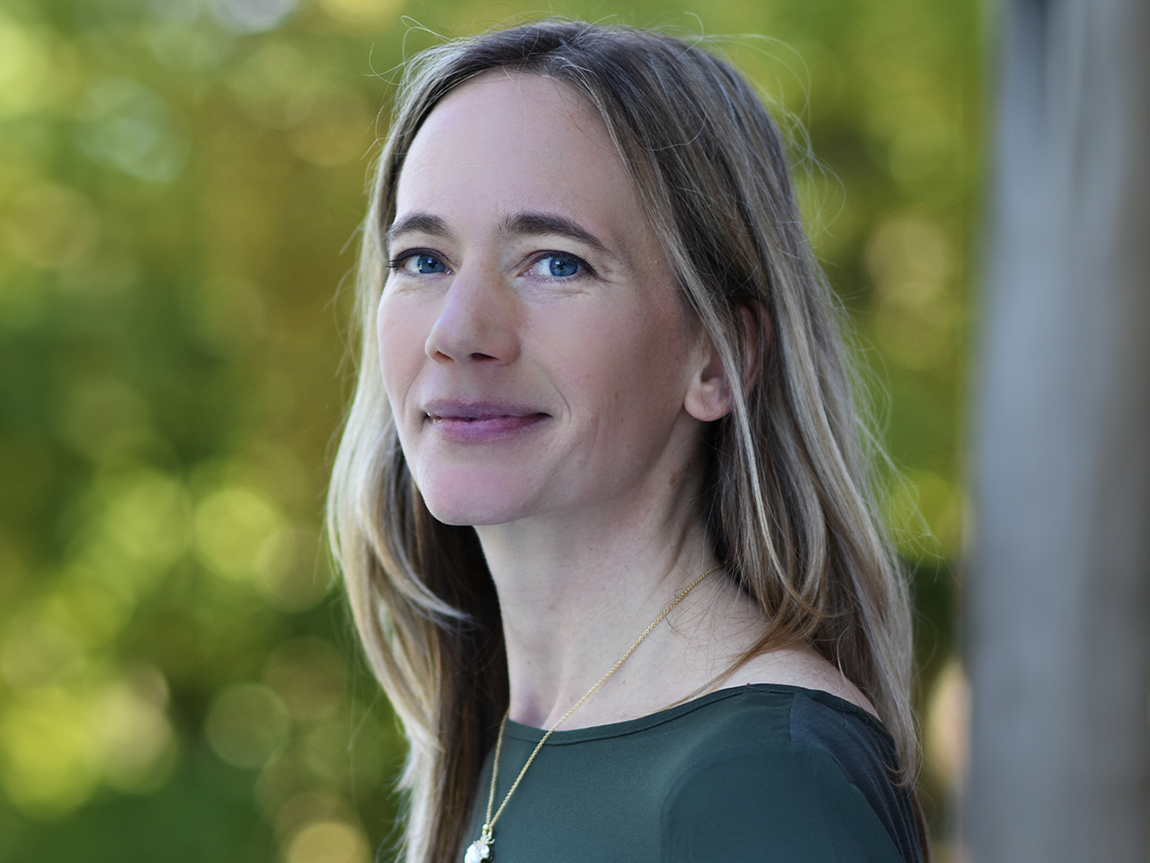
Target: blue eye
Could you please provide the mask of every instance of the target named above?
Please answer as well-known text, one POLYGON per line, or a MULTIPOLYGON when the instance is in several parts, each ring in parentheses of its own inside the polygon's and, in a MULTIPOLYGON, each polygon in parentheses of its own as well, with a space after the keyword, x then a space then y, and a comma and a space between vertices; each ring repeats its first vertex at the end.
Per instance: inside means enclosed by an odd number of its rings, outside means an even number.
POLYGON ((548 263, 547 269, 549 276, 557 278, 569 278, 577 274, 580 269, 580 265, 578 261, 572 257, 560 255, 551 255, 545 259, 548 263))
POLYGON ((405 269, 412 270, 420 274, 427 275, 445 272, 446 268, 442 261, 437 258, 433 255, 424 253, 421 253, 412 255, 404 261, 405 269))
POLYGON ((432 252, 414 251, 408 251, 389 261, 389 265, 392 270, 411 275, 431 275, 443 273, 447 271, 446 265, 442 259, 432 252))
POLYGON ((441 257, 433 252, 422 252, 412 251, 400 254, 398 258, 394 258, 387 263, 393 270, 410 275, 423 276, 429 276, 447 272, 447 266, 441 257))
POLYGON ((573 255, 555 252, 541 253, 529 267, 528 274, 536 278, 560 280, 570 280, 594 273, 590 267, 581 259, 573 255))

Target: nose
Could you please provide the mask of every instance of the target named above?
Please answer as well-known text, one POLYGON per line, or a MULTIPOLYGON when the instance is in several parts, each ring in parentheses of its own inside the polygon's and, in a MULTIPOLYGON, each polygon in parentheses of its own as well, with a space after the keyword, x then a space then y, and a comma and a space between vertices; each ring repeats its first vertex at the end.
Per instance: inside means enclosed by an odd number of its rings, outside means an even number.
POLYGON ((519 340, 516 323, 518 317, 517 300, 512 289, 501 283, 496 277, 475 270, 458 272, 445 294, 438 314, 426 341, 424 350, 429 358, 443 363, 465 361, 509 363, 519 356, 519 340))

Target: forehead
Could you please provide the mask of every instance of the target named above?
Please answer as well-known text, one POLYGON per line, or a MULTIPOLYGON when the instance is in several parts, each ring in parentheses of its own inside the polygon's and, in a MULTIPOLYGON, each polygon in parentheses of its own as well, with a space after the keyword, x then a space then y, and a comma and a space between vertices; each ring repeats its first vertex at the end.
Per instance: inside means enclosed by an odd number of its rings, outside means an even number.
POLYGON ((468 211, 497 211, 501 217, 523 210, 569 210, 572 217, 644 220, 632 181, 602 119, 591 108, 584 97, 567 84, 545 77, 493 69, 455 90, 435 107, 415 137, 400 174, 396 195, 398 216, 411 208, 468 211))
MULTIPOLYGON (((606 143, 606 132, 602 120, 592 108, 585 96, 568 83, 542 74, 524 73, 508 69, 498 68, 485 71, 456 87, 435 106, 419 132, 430 130, 433 134, 460 115, 466 116, 469 123, 482 123, 484 117, 507 119, 503 109, 525 112, 520 119, 530 128, 535 112, 542 111, 546 116, 537 119, 562 119, 596 134, 601 131, 606 143)), ((495 122, 507 135, 512 135, 518 130, 495 122)))

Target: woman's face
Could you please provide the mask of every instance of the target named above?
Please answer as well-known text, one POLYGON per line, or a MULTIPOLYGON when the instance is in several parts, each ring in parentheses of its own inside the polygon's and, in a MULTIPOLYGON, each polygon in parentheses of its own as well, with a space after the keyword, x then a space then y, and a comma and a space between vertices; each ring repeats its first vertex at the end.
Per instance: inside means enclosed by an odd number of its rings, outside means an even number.
POLYGON ((571 516, 588 507, 602 514, 642 505, 682 479, 698 449, 701 421, 721 415, 711 353, 684 318, 671 273, 604 125, 567 86, 543 77, 489 72, 452 93, 432 112, 413 142, 397 184, 397 215, 387 237, 391 268, 377 312, 382 375, 406 459, 430 512, 446 523, 487 525, 552 514, 571 516))

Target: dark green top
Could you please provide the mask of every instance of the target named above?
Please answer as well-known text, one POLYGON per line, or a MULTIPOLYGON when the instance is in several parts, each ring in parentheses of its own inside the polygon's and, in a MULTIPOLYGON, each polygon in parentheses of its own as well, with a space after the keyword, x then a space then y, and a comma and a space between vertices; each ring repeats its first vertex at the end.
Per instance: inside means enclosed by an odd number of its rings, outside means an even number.
MULTIPOLYGON (((854 861, 917 863, 921 859, 910 795, 891 784, 885 765, 895 763, 894 743, 881 724, 865 711, 829 693, 782 685, 761 684, 717 691, 685 704, 631 721, 554 733, 537 756, 495 826, 491 863, 752 863, 850 863, 854 861)), ((544 731, 509 721, 506 726, 495 800, 496 809, 544 731)), ((488 754, 465 844, 478 838, 486 810, 493 752, 488 754)))

